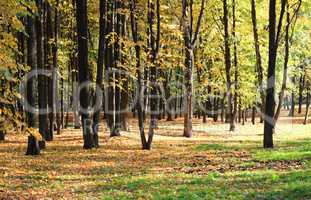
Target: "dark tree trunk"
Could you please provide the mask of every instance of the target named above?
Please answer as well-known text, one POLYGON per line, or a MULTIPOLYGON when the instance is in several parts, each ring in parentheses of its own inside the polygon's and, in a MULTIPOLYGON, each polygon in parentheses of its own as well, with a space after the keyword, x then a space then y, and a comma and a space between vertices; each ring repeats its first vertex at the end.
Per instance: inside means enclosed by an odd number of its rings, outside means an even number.
POLYGON ((298 113, 301 114, 302 112, 303 95, 303 93, 305 85, 305 75, 301 75, 299 82, 299 92, 298 107, 299 105, 298 109, 298 113))
POLYGON ((233 51, 234 49, 234 66, 235 70, 234 75, 235 79, 234 86, 234 95, 233 110, 230 123, 230 131, 235 131, 235 127, 238 105, 238 74, 239 76, 238 61, 237 43, 236 32, 236 0, 233 0, 233 5, 232 9, 233 13, 233 21, 232 34, 234 42, 233 41, 234 46, 233 51))
POLYGON ((101 88, 103 88, 103 79, 104 59, 105 46, 106 28, 106 0, 100 0, 100 15, 99 24, 100 28, 99 33, 99 39, 98 54, 97 67, 96 88, 96 98, 100 98, 95 101, 99 101, 99 105, 95 107, 95 111, 93 117, 93 125, 94 141, 95 147, 99 147, 98 136, 98 132, 100 117, 100 113, 102 106, 102 97, 97 97, 97 95, 101 94, 101 88))
MULTIPOLYGON (((28 35, 27 42, 27 65, 31 67, 31 71, 36 69, 36 49, 35 51, 36 45, 36 37, 35 28, 33 20, 34 19, 30 16, 27 17, 27 22, 26 31, 28 35)), ((27 118, 27 124, 29 128, 34 128, 35 126, 35 119, 34 108, 35 104, 34 87, 33 79, 29 79, 27 83, 26 98, 29 105, 25 107, 27 118)), ((40 149, 39 144, 35 137, 31 134, 28 138, 28 144, 27 148, 26 155, 39 155, 40 153, 40 149)))
POLYGON ((254 105, 252 108, 252 124, 255 125, 256 113, 256 108, 254 105))
POLYGON ((58 39, 59 25, 58 8, 59 4, 59 0, 56 0, 56 6, 54 12, 55 12, 54 21, 54 35, 53 54, 53 78, 52 82, 53 88, 53 98, 54 98, 53 102, 53 106, 52 108, 54 113, 56 113, 56 121, 57 133, 59 136, 60 132, 60 116, 58 106, 58 39))
POLYGON ((225 121, 224 117, 225 118, 224 114, 225 116, 225 102, 226 94, 224 94, 223 98, 221 100, 221 122, 224 122, 225 121))
POLYGON ((5 139, 5 134, 3 130, 0 130, 0 141, 4 141, 5 139))
POLYGON ((276 60, 277 54, 276 31, 276 0, 270 0, 269 13, 269 63, 268 68, 267 87, 266 96, 265 111, 264 134, 264 148, 273 148, 273 141, 274 125, 275 101, 274 97, 275 93, 275 78, 276 60))
POLYGON ((149 1, 148 2, 148 26, 149 24, 148 30, 150 41, 149 40, 150 50, 150 54, 152 65, 150 69, 150 75, 149 79, 151 84, 150 95, 151 98, 149 100, 150 104, 151 118, 148 134, 148 140, 145 147, 143 147, 144 149, 149 150, 151 149, 151 145, 153 141, 154 131, 156 129, 157 125, 157 119, 159 111, 158 109, 157 111, 158 105, 158 99, 154 98, 157 95, 158 91, 157 93, 158 88, 156 84, 157 80, 158 56, 160 45, 160 0, 156 0, 156 6, 153 2, 149 1), (156 28, 157 26, 157 31, 155 32, 153 28, 153 26, 155 23, 155 16, 157 20, 156 28))
POLYGON ((291 98, 291 106, 289 114, 289 117, 294 117, 295 115, 295 104, 296 106, 295 99, 295 93, 296 92, 292 91, 291 98))
POLYGON ((279 96, 279 101, 274 118, 275 122, 276 123, 277 123, 281 110, 283 102, 285 91, 287 86, 288 68, 289 55, 290 45, 289 30, 290 32, 290 15, 289 6, 287 2, 287 11, 285 36, 284 41, 285 39, 285 48, 284 63, 283 76, 283 80, 281 90, 279 96))
MULTIPOLYGON (((76 13, 77 23, 78 45, 78 58, 79 80, 79 86, 81 87, 89 81, 90 79, 88 60, 88 30, 87 7, 87 0, 76 0, 76 13)), ((94 140, 91 127, 91 122, 89 114, 89 102, 90 104, 89 95, 89 90, 88 86, 84 86, 80 92, 80 108, 81 120, 83 131, 84 149, 90 149, 94 147, 94 140)))
MULTIPOLYGON (((46 79, 44 75, 40 74, 38 74, 38 102, 40 111, 39 112, 39 131, 42 137, 42 141, 39 141, 39 145, 41 149, 44 149, 46 145, 45 142, 46 135, 47 129, 47 106, 46 79)), ((44 62, 43 58, 44 54, 43 47, 43 5, 42 0, 37 0, 38 15, 36 19, 37 42, 37 69, 40 70, 44 70, 44 62)))
POLYGON ((310 92, 307 93, 306 102, 306 110, 305 112, 304 123, 302 124, 306 125, 308 122, 308 118, 310 103, 310 92))
POLYGON ((228 101, 227 106, 227 119, 229 123, 230 121, 230 132, 232 124, 234 124, 234 120, 232 114, 232 102, 231 83, 231 57, 229 39, 230 41, 229 30, 229 19, 227 0, 223 0, 223 4, 224 20, 224 46, 225 50, 224 54, 226 73, 227 99, 228 101))
MULTIPOLYGON (((52 77, 48 77, 47 83, 47 87, 48 95, 47 93, 48 99, 48 111, 49 109, 48 117, 48 121, 46 137, 46 141, 51 141, 53 140, 54 128, 54 92, 54 87, 53 80, 54 74, 52 74, 52 77)), ((46 67, 50 70, 52 70, 53 60, 50 59, 51 52, 51 48, 50 41, 51 40, 53 36, 52 17, 51 8, 48 2, 45 2, 46 10, 46 21, 45 25, 46 29, 45 50, 46 48, 45 55, 46 60, 45 58, 46 67)))

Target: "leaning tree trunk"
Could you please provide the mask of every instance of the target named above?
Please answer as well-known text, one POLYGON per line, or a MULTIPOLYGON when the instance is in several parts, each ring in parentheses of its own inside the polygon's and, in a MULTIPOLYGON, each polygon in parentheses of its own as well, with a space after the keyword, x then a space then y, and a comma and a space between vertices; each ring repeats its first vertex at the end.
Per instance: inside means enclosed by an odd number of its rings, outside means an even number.
POLYGON ((87 85, 90 80, 89 76, 90 76, 89 72, 88 57, 88 30, 87 7, 87 0, 76 0, 76 14, 77 22, 78 44, 78 61, 79 77, 80 97, 79 95, 80 101, 80 107, 81 121, 83 130, 83 134, 84 148, 86 149, 90 149, 94 147, 94 140, 91 127, 91 122, 89 114, 89 106, 90 102, 89 97, 89 89, 87 85))
POLYGON ((261 108, 260 119, 260 123, 263 123, 263 117, 265 106, 265 96, 263 86, 263 71, 261 54, 260 49, 259 39, 257 23, 257 19, 256 4, 256 0, 251 0, 251 5, 252 21, 253 27, 254 41, 256 56, 256 67, 258 83, 260 92, 261 103, 260 110, 261 108))
POLYGON ((287 11, 285 36, 284 41, 285 39, 285 48, 284 63, 283 76, 283 80, 281 90, 279 96, 279 101, 274 118, 275 122, 276 123, 277 123, 281 110, 284 96, 287 85, 288 69, 289 54, 290 46, 289 40, 290 22, 290 16, 288 4, 287 5, 287 11))

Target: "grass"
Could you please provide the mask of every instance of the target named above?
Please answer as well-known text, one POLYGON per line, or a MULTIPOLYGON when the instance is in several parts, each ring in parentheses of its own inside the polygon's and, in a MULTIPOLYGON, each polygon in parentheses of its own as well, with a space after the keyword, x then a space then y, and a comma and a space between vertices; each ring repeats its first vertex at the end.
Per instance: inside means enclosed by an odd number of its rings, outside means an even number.
POLYGON ((236 133, 227 132, 224 128, 216 129, 220 125, 208 124, 202 125, 196 120, 194 124, 195 137, 191 139, 180 138, 182 131, 182 119, 173 123, 163 122, 164 126, 159 128, 151 151, 140 151, 140 143, 135 120, 131 122, 131 133, 124 133, 118 138, 108 139, 108 133, 101 129, 100 148, 88 151, 82 149, 82 138, 79 130, 68 129, 55 137, 55 141, 48 143, 48 147, 39 157, 29 157, 24 155, 26 144, 26 137, 10 135, 5 142, 0 143, 0 199, 10 199, 26 198, 43 199, 47 198, 60 199, 219 199, 311 199, 311 137, 308 133, 310 126, 304 126, 297 124, 293 126, 286 124, 280 126, 275 138, 276 149, 270 150, 262 150, 262 124, 254 126, 250 124, 239 126, 236 133), (290 132, 287 127, 291 127, 290 132))

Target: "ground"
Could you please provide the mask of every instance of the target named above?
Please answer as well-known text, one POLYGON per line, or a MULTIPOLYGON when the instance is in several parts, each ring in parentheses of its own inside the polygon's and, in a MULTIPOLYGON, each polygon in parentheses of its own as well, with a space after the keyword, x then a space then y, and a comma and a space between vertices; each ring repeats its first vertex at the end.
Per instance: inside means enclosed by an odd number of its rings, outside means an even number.
POLYGON ((210 122, 202 125, 199 119, 194 120, 194 137, 190 139, 182 138, 182 118, 171 122, 161 121, 154 140, 153 149, 149 151, 142 151, 135 119, 130 121, 130 132, 123 132, 121 137, 108 139, 108 132, 101 127, 100 149, 82 150, 82 130, 69 129, 62 131, 61 135, 56 135, 54 141, 47 144, 47 149, 43 151, 42 155, 34 157, 25 156, 26 144, 26 136, 14 135, 7 136, 6 141, 0 144, 0 199, 111 199, 276 199, 311 199, 311 125, 301 125, 301 120, 292 120, 288 118, 282 118, 274 135, 276 148, 272 150, 266 150, 262 149, 263 125, 258 123, 253 126, 249 121, 245 126, 239 125, 237 131, 233 133, 227 132, 228 124, 217 124, 210 122))

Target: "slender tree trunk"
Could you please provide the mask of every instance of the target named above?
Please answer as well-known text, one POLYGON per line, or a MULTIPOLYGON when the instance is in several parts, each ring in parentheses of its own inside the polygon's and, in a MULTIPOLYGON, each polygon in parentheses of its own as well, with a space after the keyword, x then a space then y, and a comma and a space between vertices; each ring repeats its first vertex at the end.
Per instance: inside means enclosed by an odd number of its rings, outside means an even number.
POLYGON ((227 0, 223 0, 223 4, 224 20, 224 45, 225 51, 224 55, 226 70, 226 79, 227 93, 228 105, 227 109, 228 113, 228 120, 230 123, 230 132, 232 127, 232 124, 234 124, 234 120, 232 114, 232 101, 231 82, 231 57, 229 39, 230 41, 229 34, 229 21, 227 0))
POLYGON ((232 6, 233 14, 233 22, 232 35, 234 39, 234 59, 235 75, 234 73, 235 78, 234 89, 235 89, 234 94, 234 98, 233 111, 230 123, 230 131, 235 131, 235 127, 238 105, 238 75, 239 71, 238 66, 238 60, 237 53, 238 55, 237 48, 236 29, 236 0, 233 0, 233 8, 232 6))
POLYGON ((5 139, 5 134, 3 130, 0 130, 0 141, 4 141, 5 139))
POLYGON ((106 0, 100 0, 100 17, 99 22, 100 26, 99 35, 98 58, 97 65, 96 89, 96 95, 97 101, 100 101, 98 106, 95 107, 95 109, 93 117, 93 125, 94 141, 95 147, 99 147, 98 136, 98 132, 100 117, 100 113, 102 106, 102 97, 97 97, 97 95, 101 94, 101 88, 103 88, 103 79, 104 59, 105 46, 106 28, 106 19, 105 21, 106 15, 106 0))
MULTIPOLYGON (((49 109, 48 118, 48 130, 46 135, 46 139, 47 141, 51 141, 53 140, 54 130, 54 88, 53 79, 54 75, 52 72, 52 77, 48 77, 47 83, 48 89, 47 88, 48 94, 48 111, 49 109)), ((50 59, 51 52, 51 48, 50 41, 52 40, 53 34, 52 19, 52 15, 51 8, 48 2, 45 2, 46 10, 46 39, 45 43, 46 47, 45 58, 46 56, 46 65, 50 71, 51 70, 53 69, 53 60, 50 59)))
POLYGON ((256 108, 254 105, 252 108, 252 124, 255 125, 256 113, 256 108))
POLYGON ((224 94, 223 98, 221 100, 221 122, 225 122, 225 119, 223 118, 225 118, 224 114, 225 116, 225 102, 226 94, 224 94))
MULTIPOLYGON (((46 147, 45 141, 47 129, 47 107, 46 80, 45 76, 42 74, 38 74, 38 93, 39 115, 39 131, 42 137, 42 141, 39 141, 39 145, 42 150, 46 147)), ((36 2, 38 11, 38 15, 36 19, 37 42, 37 69, 40 70, 44 70, 44 62, 43 58, 44 54, 43 47, 43 5, 42 0, 37 0, 36 2)))
POLYGON ((137 80, 138 87, 137 90, 137 103, 138 121, 140 133, 141 140, 142 144, 142 148, 145 149, 147 145, 147 143, 144 130, 144 121, 143 102, 144 86, 143 77, 142 79, 143 74, 141 65, 140 50, 140 46, 138 42, 140 41, 140 36, 138 35, 136 13, 135 15, 136 9, 136 0, 132 0, 130 1, 131 21, 131 25, 133 40, 135 43, 136 63, 136 70, 138 79, 137 80))
POLYGON ((299 83, 299 92, 298 107, 299 105, 298 109, 298 113, 301 114, 302 112, 303 95, 303 93, 305 85, 305 75, 301 75, 299 83))
MULTIPOLYGON (((294 117, 295 115, 295 104, 296 106, 295 99, 295 93, 296 92, 292 91, 291 98, 291 106, 289 114, 289 117, 294 117)), ((295 80, 295 77, 294 78, 295 80)))
POLYGON ((251 5, 252 21, 253 27, 254 41, 256 56, 256 67, 258 83, 260 92, 261 104, 260 123, 263 123, 263 117, 262 117, 265 110, 265 96, 263 86, 263 71, 261 54, 260 49, 258 32, 257 21, 256 2, 256 0, 251 0, 251 5))
MULTIPOLYGON (((78 41, 78 58, 79 80, 79 86, 81 87, 89 81, 90 79, 88 60, 88 31, 87 8, 87 0, 76 0, 76 10, 78 41)), ((84 149, 90 149, 94 147, 94 140, 91 127, 91 122, 89 114, 89 89, 87 85, 80 89, 80 101, 81 107, 80 112, 81 116, 81 120, 83 131, 84 149)))
POLYGON ((289 41, 290 21, 290 15, 289 6, 287 2, 287 13, 286 22, 285 39, 285 50, 284 63, 283 76, 283 80, 281 90, 279 96, 279 102, 277 107, 276 112, 274 116, 275 123, 277 123, 281 110, 283 102, 285 91, 287 87, 288 66, 289 56, 290 45, 289 41))
POLYGON ((307 93, 306 102, 306 110, 305 112, 304 123, 302 124, 306 125, 308 122, 308 118, 310 103, 310 92, 307 93))
MULTIPOLYGON (((59 4, 59 0, 56 0, 55 14, 54 19, 54 35, 53 54, 53 78, 52 84, 53 86, 53 95, 54 99, 53 104, 52 110, 53 108, 53 112, 56 112, 56 116, 57 132, 58 136, 60 133, 60 116, 58 102, 58 39, 59 25, 58 8, 59 4)), ((53 127, 54 129, 54 124, 53 127)))

